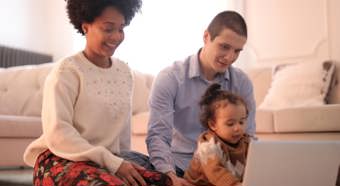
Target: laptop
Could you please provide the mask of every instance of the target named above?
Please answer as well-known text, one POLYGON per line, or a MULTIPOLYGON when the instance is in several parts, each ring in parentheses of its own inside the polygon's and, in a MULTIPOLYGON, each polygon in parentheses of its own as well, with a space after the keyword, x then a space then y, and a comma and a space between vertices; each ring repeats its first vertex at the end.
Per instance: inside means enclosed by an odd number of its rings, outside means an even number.
POLYGON ((242 185, 245 186, 335 186, 339 184, 340 158, 340 141, 251 141, 248 152, 247 161, 242 185))

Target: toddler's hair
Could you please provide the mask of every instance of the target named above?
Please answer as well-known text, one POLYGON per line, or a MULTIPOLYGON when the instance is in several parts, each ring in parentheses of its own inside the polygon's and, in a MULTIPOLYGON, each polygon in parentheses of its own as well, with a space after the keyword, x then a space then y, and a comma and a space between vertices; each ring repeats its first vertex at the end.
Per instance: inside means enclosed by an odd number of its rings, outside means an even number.
POLYGON ((216 109, 220 106, 221 101, 226 101, 231 104, 238 105, 243 104, 246 110, 246 114, 248 115, 248 111, 246 103, 243 98, 237 95, 225 90, 222 90, 220 84, 215 83, 209 86, 206 91, 202 97, 200 102, 199 103, 201 109, 200 118, 201 123, 204 127, 209 128, 208 123, 209 120, 214 120, 215 118, 215 113, 216 109))

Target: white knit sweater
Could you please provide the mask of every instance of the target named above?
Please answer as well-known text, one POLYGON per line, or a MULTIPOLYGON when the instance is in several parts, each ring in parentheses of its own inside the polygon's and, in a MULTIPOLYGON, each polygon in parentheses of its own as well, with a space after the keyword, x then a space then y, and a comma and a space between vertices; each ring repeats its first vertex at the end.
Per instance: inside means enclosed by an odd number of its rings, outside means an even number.
POLYGON ((29 145, 24 154, 24 160, 28 165, 33 166, 39 154, 48 149, 57 156, 74 161, 92 161, 102 166, 115 173, 121 164, 123 160, 112 153, 119 153, 122 149, 126 150, 130 149, 130 131, 132 84, 132 74, 128 66, 124 63, 112 57, 112 66, 109 68, 101 68, 96 66, 92 63, 80 52, 57 63, 55 67, 48 76, 45 82, 43 95, 42 116, 43 134, 29 145))

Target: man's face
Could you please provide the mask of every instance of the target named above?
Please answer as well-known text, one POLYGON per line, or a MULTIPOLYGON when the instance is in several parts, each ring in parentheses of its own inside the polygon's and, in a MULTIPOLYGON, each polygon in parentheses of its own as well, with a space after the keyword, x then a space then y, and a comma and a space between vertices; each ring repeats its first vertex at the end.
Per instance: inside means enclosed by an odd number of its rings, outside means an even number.
POLYGON ((206 31, 204 34, 204 56, 202 60, 205 64, 204 66, 210 71, 216 73, 221 73, 225 72, 228 67, 238 58, 239 54, 246 42, 246 37, 239 35, 233 31, 225 27, 212 41, 210 34, 206 31))

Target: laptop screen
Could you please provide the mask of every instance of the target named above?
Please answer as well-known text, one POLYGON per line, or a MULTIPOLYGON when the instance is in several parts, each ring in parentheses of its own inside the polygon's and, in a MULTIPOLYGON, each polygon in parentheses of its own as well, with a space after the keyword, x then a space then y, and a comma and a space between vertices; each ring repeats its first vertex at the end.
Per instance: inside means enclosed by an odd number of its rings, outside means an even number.
POLYGON ((251 141, 249 148, 246 167, 242 185, 245 186, 334 186, 336 185, 340 163, 340 141, 309 141, 251 141))

